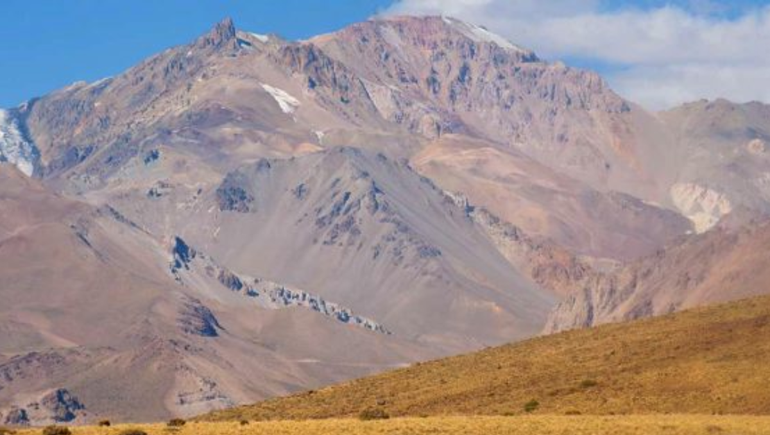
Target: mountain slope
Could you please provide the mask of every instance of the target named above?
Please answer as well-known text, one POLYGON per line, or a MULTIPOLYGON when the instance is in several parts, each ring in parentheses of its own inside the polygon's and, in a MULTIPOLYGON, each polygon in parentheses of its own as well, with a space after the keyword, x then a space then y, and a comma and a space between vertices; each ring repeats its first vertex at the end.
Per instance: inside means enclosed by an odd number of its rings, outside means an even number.
POLYGON ((703 234, 689 237, 679 243, 611 272, 589 274, 581 280, 574 282, 571 294, 557 306, 551 315, 545 331, 552 332, 579 327, 587 327, 614 321, 620 321, 663 314, 710 303, 734 300, 768 293, 769 265, 768 247, 770 243, 770 223, 765 220, 734 228, 729 227, 726 223, 703 234))
POLYGON ((0 341, 0 421, 11 424, 38 424, 66 421, 83 422, 106 416, 119 420, 156 419, 176 415, 188 415, 263 398, 397 366, 403 362, 435 355, 402 338, 383 333, 343 307, 305 293, 279 293, 282 303, 265 304, 234 291, 222 282, 189 282, 186 277, 202 273, 197 263, 186 264, 185 280, 177 280, 172 266, 179 248, 170 249, 110 207, 98 208, 53 193, 8 165, 0 165, 0 264, 0 331, 3 337, 0 341))
POLYGON ((533 399, 538 402, 536 413, 579 412, 589 414, 687 413, 764 414, 770 412, 770 394, 765 386, 769 368, 765 362, 770 352, 770 298, 762 297, 732 303, 693 310, 653 319, 552 335, 467 355, 421 364, 408 368, 323 389, 203 416, 202 420, 257 419, 299 419, 355 416, 364 409, 381 408, 395 416, 466 414, 498 415, 507 413, 524 414, 524 405, 533 399))
POLYGON ((694 221, 700 233, 714 226, 722 217, 735 210, 748 208, 766 214, 770 209, 770 155, 767 148, 770 140, 770 106, 756 102, 744 104, 737 104, 724 100, 702 101, 683 105, 660 114, 661 121, 673 132, 675 146, 670 158, 678 163, 679 168, 676 181, 670 188, 670 194, 677 209, 694 221))
POLYGON ((162 212, 148 211, 144 191, 113 202, 125 214, 155 232, 164 232, 166 226, 234 271, 310 290, 383 324, 396 335, 417 339, 446 352, 479 347, 537 333, 556 298, 548 290, 540 289, 528 276, 517 271, 499 252, 479 226, 474 224, 445 194, 405 164, 368 151, 341 147, 292 159, 262 160, 229 173, 218 186, 211 186, 183 202, 177 195, 186 191, 172 187, 160 197, 152 200, 152 207, 162 212), (189 211, 183 215, 170 215, 161 210, 175 209, 181 201, 189 211))
POLYGON ((573 252, 593 257, 629 260, 648 254, 690 229, 690 223, 676 212, 653 206, 632 196, 617 192, 602 192, 552 169, 516 150, 501 149, 493 143, 456 135, 445 135, 426 147, 411 159, 415 169, 449 191, 460 192, 476 205, 485 207, 501 219, 515 225, 528 234, 549 239, 573 252))

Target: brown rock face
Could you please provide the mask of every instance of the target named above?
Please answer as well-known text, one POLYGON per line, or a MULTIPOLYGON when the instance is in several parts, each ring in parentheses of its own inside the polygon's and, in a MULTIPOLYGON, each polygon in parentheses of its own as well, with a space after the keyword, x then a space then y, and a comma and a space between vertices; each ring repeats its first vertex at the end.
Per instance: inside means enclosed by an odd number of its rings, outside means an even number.
POLYGON ((545 329, 547 333, 576 328, 588 327, 604 323, 628 320, 664 314, 706 304, 740 299, 768 293, 764 284, 768 278, 767 248, 770 237, 770 224, 766 222, 755 222, 737 229, 720 227, 701 235, 692 236, 655 254, 608 273, 592 273, 572 285, 574 290, 552 313, 545 329))
POLYGON ((216 24, 212 30, 207 34, 202 36, 196 41, 195 46, 202 49, 211 48, 215 50, 228 49, 236 50, 239 47, 236 39, 236 29, 233 20, 229 17, 216 24))

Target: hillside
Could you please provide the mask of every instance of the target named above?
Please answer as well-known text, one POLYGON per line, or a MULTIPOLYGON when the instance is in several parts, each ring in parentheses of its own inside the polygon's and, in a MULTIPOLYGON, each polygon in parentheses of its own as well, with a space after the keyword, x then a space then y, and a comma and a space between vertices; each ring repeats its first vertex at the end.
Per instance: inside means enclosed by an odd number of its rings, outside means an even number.
POLYGON ((50 192, 45 186, 8 164, 0 164, 0 301, 0 424, 16 425, 89 422, 105 416, 118 420, 161 419, 174 415, 190 415, 291 392, 367 374, 428 357, 423 348, 379 329, 343 306, 311 294, 252 277, 250 282, 260 283, 247 294, 225 286, 235 275, 223 269, 211 280, 205 280, 211 265, 203 263, 203 254, 175 244, 172 249, 110 207, 99 208, 50 192))
POLYGON ((767 248, 770 244, 770 224, 765 220, 757 222, 753 221, 733 227, 729 220, 741 220, 737 215, 705 233, 685 237, 681 242, 660 250, 654 254, 611 271, 587 273, 581 280, 572 280, 572 292, 553 310, 545 329, 545 333, 654 316, 703 305, 742 299, 766 294, 769 275, 767 248))
POLYGON ((363 409, 381 407, 393 416, 473 414, 490 415, 525 413, 523 405, 534 399, 540 404, 534 413, 631 414, 665 413, 720 414, 765 414, 770 412, 770 391, 766 388, 770 367, 766 362, 770 354, 770 297, 762 297, 626 324, 617 324, 543 337, 467 355, 435 361, 315 391, 203 416, 202 420, 255 419, 299 419, 355 416, 363 409))

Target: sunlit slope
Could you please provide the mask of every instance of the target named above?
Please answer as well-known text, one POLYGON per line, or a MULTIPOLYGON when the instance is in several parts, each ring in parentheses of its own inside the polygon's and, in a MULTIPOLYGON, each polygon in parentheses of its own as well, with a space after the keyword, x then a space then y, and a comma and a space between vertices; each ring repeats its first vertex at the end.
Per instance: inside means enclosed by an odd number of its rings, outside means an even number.
POLYGON ((703 308, 633 323, 609 325, 538 338, 476 353, 423 364, 315 391, 215 413, 202 417, 211 420, 242 419, 298 419, 354 416, 366 408, 382 408, 392 416, 414 416, 456 414, 523 414, 526 403, 534 400, 539 403, 533 413, 608 414, 682 413, 697 414, 768 414, 770 408, 770 296, 703 308))
MULTIPOLYGON (((539 416, 505 417, 443 417, 394 419, 374 421, 361 421, 354 419, 341 419, 295 421, 252 422, 246 426, 236 422, 191 422, 180 428, 170 428, 163 424, 99 427, 71 427, 72 435, 119 435, 127 429, 138 429, 150 435, 174 433, 180 435, 334 435, 344 434, 367 435, 389 435, 398 434, 421 435, 467 435, 471 434, 520 435, 646 435, 654 434, 683 435, 722 434, 761 435, 770 434, 770 416, 690 416, 686 415, 610 416, 562 416, 545 415, 539 416)), ((18 435, 39 435, 40 429, 19 431, 18 435)))

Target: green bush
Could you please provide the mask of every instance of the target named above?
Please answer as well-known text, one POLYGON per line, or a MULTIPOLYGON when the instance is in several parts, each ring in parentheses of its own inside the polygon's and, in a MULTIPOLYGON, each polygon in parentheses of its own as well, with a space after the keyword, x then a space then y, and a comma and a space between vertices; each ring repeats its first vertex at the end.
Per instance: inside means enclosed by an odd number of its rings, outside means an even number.
POLYGON ((524 405, 524 410, 525 412, 530 413, 538 409, 539 405, 540 405, 538 401, 533 399, 528 402, 524 405))
POLYGON ((71 435, 71 432, 67 426, 60 426, 52 425, 44 428, 42 433, 45 435, 71 435))
POLYGON ((185 419, 179 418, 175 418, 168 421, 167 426, 172 427, 181 427, 185 425, 186 423, 185 419))
POLYGON ((363 421, 376 420, 381 420, 390 418, 389 414, 385 410, 381 408, 371 408, 363 410, 359 414, 359 419, 363 421))

